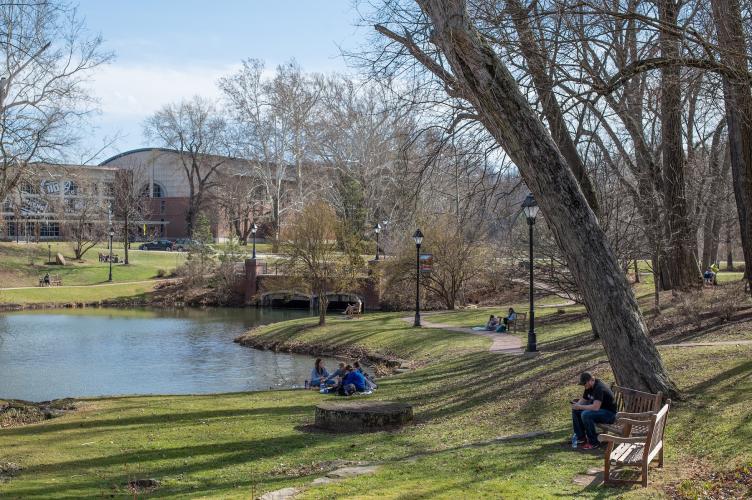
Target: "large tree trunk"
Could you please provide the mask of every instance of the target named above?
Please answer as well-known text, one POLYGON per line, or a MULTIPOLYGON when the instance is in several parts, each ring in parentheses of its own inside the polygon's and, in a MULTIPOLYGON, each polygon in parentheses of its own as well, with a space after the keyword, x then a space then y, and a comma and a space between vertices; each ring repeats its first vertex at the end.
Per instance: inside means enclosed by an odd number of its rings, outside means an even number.
MULTIPOLYGON (((711 170, 712 181, 707 195, 711 198, 707 204, 703 230, 702 269, 707 269, 712 263, 717 261, 718 248, 720 241, 720 233, 723 217, 723 205, 726 192, 724 188, 727 182, 730 168, 730 159, 728 156, 728 146, 723 154, 719 159, 718 156, 710 159, 713 163, 711 170), (719 162, 723 166, 718 166, 719 162)), ((714 147, 711 151, 718 148, 714 147)))
POLYGON ((129 264, 129 230, 130 228, 128 212, 126 209, 124 216, 124 228, 123 226, 124 233, 123 237, 124 245, 124 264, 127 265, 129 264))
POLYGON ((728 128, 731 169, 740 229, 741 242, 745 263, 745 278, 752 291, 752 97, 748 77, 747 45, 744 35, 744 28, 738 0, 712 0, 711 4, 716 26, 718 41, 721 48, 720 57, 723 64, 738 71, 738 77, 732 77, 727 74, 723 75, 725 105, 728 128))
POLYGON ((519 0, 508 0, 507 6, 519 37, 519 48, 525 59, 543 109, 552 136, 575 176, 592 210, 598 215, 599 211, 599 206, 593 185, 587 173, 585 166, 569 133, 563 113, 554 93, 554 85, 548 73, 547 62, 542 49, 531 28, 528 12, 523 6, 519 0))
POLYGON ((617 381, 621 385, 653 392, 676 393, 676 387, 670 379, 652 342, 632 291, 577 181, 553 140, 520 91, 512 75, 478 33, 469 18, 464 0, 416 0, 433 26, 432 40, 441 50, 468 100, 473 104, 486 127, 516 164, 524 180, 535 196, 581 290, 594 329, 599 332, 617 381))
MULTIPOLYGON (((668 267, 673 287, 684 290, 701 287, 702 280, 694 253, 695 238, 690 226, 686 201, 684 171, 684 159, 682 139, 682 100, 680 68, 677 64, 661 68, 661 141, 666 217, 668 248, 668 267)), ((673 29, 661 29, 660 34, 660 44, 662 56, 666 58, 675 59, 680 56, 680 38, 673 29)), ((661 0, 659 8, 662 25, 672 27, 676 25, 679 7, 676 0, 661 0)))

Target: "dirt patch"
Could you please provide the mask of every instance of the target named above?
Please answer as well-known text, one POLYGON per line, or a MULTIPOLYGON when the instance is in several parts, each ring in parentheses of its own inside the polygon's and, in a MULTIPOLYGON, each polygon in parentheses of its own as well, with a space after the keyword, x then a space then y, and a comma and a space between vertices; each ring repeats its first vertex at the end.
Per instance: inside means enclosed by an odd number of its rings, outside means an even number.
POLYGON ((136 494, 148 493, 153 491, 157 489, 160 485, 159 481, 155 479, 147 478, 149 479, 135 479, 128 481, 127 486, 128 491, 129 491, 135 495, 136 494))
POLYGON ((695 474, 692 478, 668 485, 664 489, 670 498, 685 500, 699 498, 715 500, 722 500, 752 497, 752 464, 725 472, 715 472, 699 474, 695 474))
POLYGON ((270 474, 277 477, 300 477, 327 473, 343 467, 361 465, 361 463, 352 461, 342 460, 332 460, 334 461, 314 462, 307 464, 288 464, 281 463, 270 471, 270 474))
POLYGON ((18 464, 11 462, 0 462, 0 483, 7 482, 20 472, 23 469, 18 464))
POLYGON ((8 400, 0 403, 0 428, 16 427, 59 417, 67 413, 77 410, 77 404, 73 399, 67 398, 37 403, 19 400, 8 400))

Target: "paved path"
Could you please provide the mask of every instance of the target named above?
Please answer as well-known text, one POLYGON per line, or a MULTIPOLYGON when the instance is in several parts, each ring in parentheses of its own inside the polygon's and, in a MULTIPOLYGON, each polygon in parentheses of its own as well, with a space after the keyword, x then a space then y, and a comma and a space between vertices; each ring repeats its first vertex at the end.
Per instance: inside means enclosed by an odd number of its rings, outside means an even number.
POLYGON ((49 287, 32 286, 22 287, 18 287, 0 288, 0 291, 11 290, 38 289, 47 289, 70 288, 95 287, 100 287, 135 284, 152 283, 156 284, 160 282, 169 281, 175 278, 168 278, 164 279, 154 279, 137 281, 104 283, 83 285, 65 285, 49 287))
MULTIPOLYGON (((423 327, 432 328, 483 336, 493 340, 489 352, 498 353, 519 355, 523 354, 522 343, 518 338, 506 333, 498 333, 487 331, 480 331, 470 328, 460 327, 439 323, 429 322, 422 318, 421 323, 423 327)), ((414 317, 406 317, 402 320, 411 323, 414 321, 414 317)), ((425 316, 430 314, 423 314, 425 316)))

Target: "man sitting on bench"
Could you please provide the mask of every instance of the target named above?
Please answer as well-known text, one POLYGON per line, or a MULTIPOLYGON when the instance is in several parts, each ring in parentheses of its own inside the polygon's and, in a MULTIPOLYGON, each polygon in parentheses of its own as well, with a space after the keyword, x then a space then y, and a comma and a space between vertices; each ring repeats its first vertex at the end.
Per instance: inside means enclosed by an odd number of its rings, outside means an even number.
POLYGON ((579 385, 583 385, 585 389, 581 399, 572 401, 572 415, 574 432, 576 435, 578 444, 582 444, 581 448, 585 450, 595 449, 599 447, 595 423, 614 423, 617 409, 613 393, 609 387, 602 381, 596 378, 588 372, 583 372, 580 376, 579 385))

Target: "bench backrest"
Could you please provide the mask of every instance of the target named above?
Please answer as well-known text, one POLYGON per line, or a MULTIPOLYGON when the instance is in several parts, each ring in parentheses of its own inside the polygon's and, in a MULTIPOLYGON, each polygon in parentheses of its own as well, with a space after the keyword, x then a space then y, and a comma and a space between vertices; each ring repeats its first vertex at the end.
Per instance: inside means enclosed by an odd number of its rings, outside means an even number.
POLYGON ((656 412, 660 410, 663 402, 663 395, 661 391, 655 394, 640 391, 633 389, 623 387, 613 384, 611 387, 615 400, 618 412, 638 413, 647 412, 656 412))
POLYGON ((648 431, 646 444, 644 453, 647 455, 648 461, 652 460, 662 443, 663 438, 666 425, 668 412, 669 412, 670 400, 668 400, 656 414, 652 416, 648 431))

